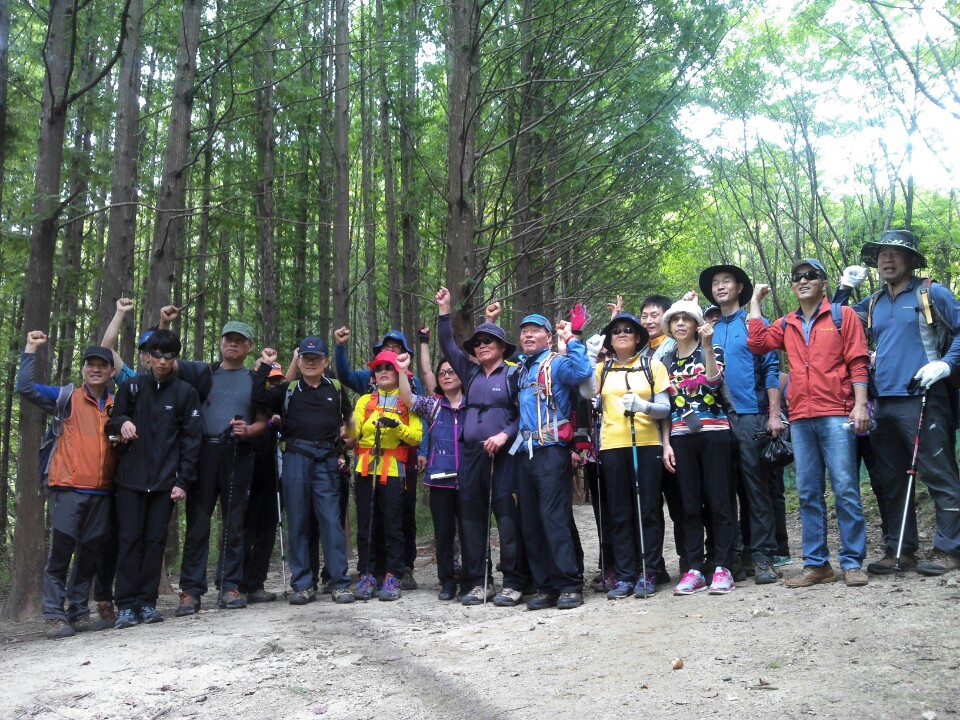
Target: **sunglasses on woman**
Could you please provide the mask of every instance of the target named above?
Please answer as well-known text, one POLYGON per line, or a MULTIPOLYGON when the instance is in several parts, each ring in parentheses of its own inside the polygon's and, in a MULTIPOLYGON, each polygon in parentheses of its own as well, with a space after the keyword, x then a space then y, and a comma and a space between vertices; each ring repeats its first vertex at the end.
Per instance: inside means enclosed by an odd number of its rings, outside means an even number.
POLYGON ((635 334, 636 330, 632 325, 630 326, 618 326, 610 329, 611 334, 614 335, 622 334, 629 335, 635 334))

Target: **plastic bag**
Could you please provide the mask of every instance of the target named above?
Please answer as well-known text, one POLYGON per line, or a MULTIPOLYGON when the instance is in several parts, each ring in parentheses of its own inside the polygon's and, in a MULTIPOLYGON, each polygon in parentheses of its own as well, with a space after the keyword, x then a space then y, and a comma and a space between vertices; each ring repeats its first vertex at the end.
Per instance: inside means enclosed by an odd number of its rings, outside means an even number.
POLYGON ((776 439, 766 430, 756 433, 754 437, 758 447, 760 459, 760 465, 764 468, 774 470, 784 467, 793 462, 794 456, 791 442, 790 442, 788 429, 786 428, 776 439))

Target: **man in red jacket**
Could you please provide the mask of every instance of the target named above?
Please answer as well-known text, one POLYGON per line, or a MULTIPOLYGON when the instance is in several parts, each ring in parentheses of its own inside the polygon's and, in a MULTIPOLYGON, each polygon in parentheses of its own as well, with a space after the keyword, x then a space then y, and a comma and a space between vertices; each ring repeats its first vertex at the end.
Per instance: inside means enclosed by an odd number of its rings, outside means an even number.
POLYGON ((837 581, 826 540, 825 469, 829 471, 834 495, 840 542, 839 560, 847 586, 867 585, 867 577, 861 568, 866 552, 866 526, 860 498, 856 456, 856 434, 868 431, 869 419, 867 410, 868 350, 862 326, 852 308, 830 304, 826 297, 826 270, 817 259, 798 259, 792 266, 791 287, 801 307, 765 327, 759 304, 770 291, 769 285, 757 284, 750 303, 748 349, 758 354, 784 348, 792 371, 788 396, 802 529, 802 542, 805 565, 802 574, 785 582, 788 587, 804 587, 837 581), (847 422, 853 423, 853 432, 842 426, 847 422))

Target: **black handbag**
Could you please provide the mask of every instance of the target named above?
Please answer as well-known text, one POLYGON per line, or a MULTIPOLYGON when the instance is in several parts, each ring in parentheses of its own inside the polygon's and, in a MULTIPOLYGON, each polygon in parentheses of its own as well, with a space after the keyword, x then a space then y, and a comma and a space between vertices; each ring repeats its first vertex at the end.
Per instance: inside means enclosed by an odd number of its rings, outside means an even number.
POLYGON ((754 439, 757 444, 760 460, 760 465, 764 468, 772 470, 782 468, 793 462, 794 456, 791 442, 789 438, 789 426, 785 424, 784 429, 778 437, 774 438, 767 429, 754 434, 754 439))

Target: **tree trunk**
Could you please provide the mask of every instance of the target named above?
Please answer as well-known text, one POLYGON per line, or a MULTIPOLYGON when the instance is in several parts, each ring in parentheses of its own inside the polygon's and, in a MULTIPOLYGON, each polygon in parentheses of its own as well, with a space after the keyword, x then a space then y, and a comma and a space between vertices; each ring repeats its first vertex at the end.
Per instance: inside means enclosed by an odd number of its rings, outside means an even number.
POLYGON ((346 324, 348 317, 350 239, 349 208, 349 66, 350 55, 349 38, 349 0, 336 0, 335 96, 333 161, 334 165, 334 180, 333 203, 334 207, 333 238, 333 316, 335 328, 346 324))
POLYGON ((260 269, 263 329, 263 342, 265 346, 277 347, 278 339, 275 253, 274 249, 276 217, 276 206, 274 194, 275 172, 275 138, 273 96, 274 43, 272 29, 268 26, 262 30, 264 49, 259 58, 259 88, 256 93, 256 104, 260 117, 257 138, 257 148, 260 178, 258 182, 257 201, 260 235, 260 269))
POLYGON ((400 223, 403 242, 403 276, 402 293, 403 305, 402 328, 411 338, 420 324, 418 287, 419 273, 418 198, 415 191, 414 172, 416 156, 416 129, 419 125, 414 118, 417 106, 417 79, 416 48, 420 47, 417 27, 421 5, 417 0, 408 4, 405 11, 401 13, 401 31, 404 42, 403 72, 401 81, 400 146, 400 160, 401 174, 400 223))
POLYGON ((144 318, 156 317, 161 307, 169 303, 175 274, 177 253, 184 234, 186 210, 186 191, 188 175, 190 123, 194 98, 200 21, 203 4, 198 0, 183 0, 173 91, 165 156, 159 191, 147 282, 146 297, 143 307, 144 318))
MULTIPOLYGON (((373 179, 374 147, 373 133, 374 99, 367 82, 361 82, 359 87, 360 97, 361 129, 361 194, 364 262, 362 267, 366 268, 364 280, 366 291, 365 304, 368 310, 365 314, 366 320, 365 336, 369 338, 377 335, 377 311, 376 234, 376 215, 373 197, 373 179)), ((367 36, 367 28, 369 24, 369 13, 365 13, 360 28, 360 50, 358 54, 359 76, 366 79, 370 66, 368 60, 370 53, 367 36)), ((378 0, 376 21, 378 53, 383 54, 382 17, 382 2, 378 0)), ((378 68, 378 72, 382 72, 383 68, 382 62, 378 68)))
POLYGON ((454 334, 461 338, 472 323, 466 303, 472 299, 475 291, 474 265, 476 244, 474 183, 477 97, 479 7, 476 0, 451 0, 448 6, 449 18, 448 22, 446 52, 448 61, 447 80, 448 84, 447 191, 447 241, 449 246, 446 279, 446 284, 451 293, 454 334))
MULTIPOLYGON (((399 292, 401 281, 399 240, 396 216, 396 183, 393 166, 393 154, 390 120, 390 97, 387 77, 388 67, 385 48, 390 44, 385 35, 382 0, 376 0, 376 12, 378 59, 378 74, 380 94, 379 109, 381 147, 383 167, 385 234, 386 234, 387 284, 388 291, 387 300, 389 321, 391 329, 401 328, 402 300, 399 292)), ((376 317, 376 297, 371 297, 372 304, 367 313, 376 317)), ((377 334, 376 327, 370 335, 372 340, 377 334)))
MULTIPOLYGON (((7 114, 8 92, 10 17, 8 0, 0 0, 0 138, 7 138, 7 114)), ((5 168, 5 143, 0 142, 0 220, 4 218, 3 207, 5 168)))
MULTIPOLYGON (((133 297, 134 244, 137 209, 137 174, 140 145, 139 101, 141 60, 140 33, 143 21, 143 0, 131 0, 126 35, 122 49, 123 55, 118 79, 112 173, 111 207, 103 269, 96 339, 102 337, 114 313, 116 299, 120 297, 133 297)), ((128 314, 122 334, 125 340, 124 349, 132 352, 134 330, 134 315, 128 314)))
MULTIPOLYGON (((24 326, 28 330, 49 328, 51 294, 58 219, 61 213, 60 190, 70 75, 73 68, 72 48, 74 43, 72 23, 75 6, 63 0, 51 0, 46 41, 43 50, 46 69, 41 106, 41 119, 35 168, 34 209, 35 222, 30 236, 30 249, 25 279, 24 326)), ((20 405, 15 531, 13 542, 11 591, 4 613, 6 619, 24 619, 38 614, 40 609, 42 572, 46 551, 44 502, 37 474, 37 459, 43 427, 43 414, 32 404, 23 401, 20 405)), ((50 357, 42 345, 36 359, 37 382, 45 382, 49 376, 50 357)))

